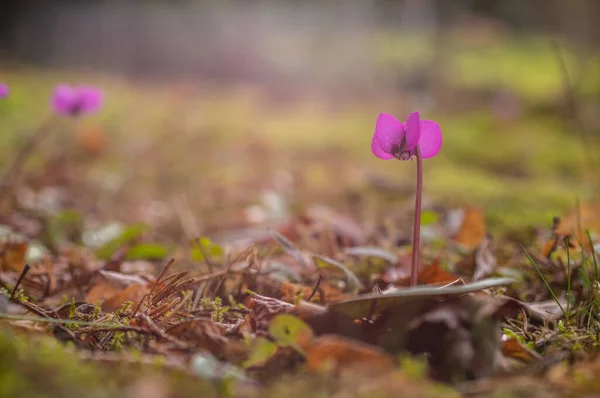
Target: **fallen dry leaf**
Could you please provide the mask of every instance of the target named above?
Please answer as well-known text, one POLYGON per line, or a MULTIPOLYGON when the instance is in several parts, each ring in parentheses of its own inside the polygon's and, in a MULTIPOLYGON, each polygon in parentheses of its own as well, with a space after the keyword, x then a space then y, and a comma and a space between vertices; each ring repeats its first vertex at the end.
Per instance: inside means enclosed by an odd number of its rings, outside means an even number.
POLYGON ((86 296, 85 300, 90 303, 100 303, 103 311, 113 311, 121 307, 125 301, 133 301, 134 309, 141 300, 150 290, 150 284, 148 280, 139 276, 127 275, 111 271, 99 270, 92 280, 91 287, 86 296))
POLYGON ((466 249, 473 250, 479 245, 486 235, 487 231, 484 215, 482 211, 476 208, 468 208, 459 210, 454 217, 460 220, 458 227, 452 237, 455 242, 466 249))
POLYGON ((476 281, 484 277, 491 275, 494 271, 497 265, 497 261, 495 256, 492 250, 492 241, 491 237, 487 236, 482 240, 479 246, 476 250, 475 255, 475 270, 473 274, 473 281, 476 281))
POLYGON ((554 232, 563 236, 574 237, 580 242, 587 242, 587 238, 585 232, 586 229, 595 233, 600 233, 600 204, 590 202, 582 204, 577 208, 569 212, 566 216, 559 219, 554 232))
POLYGON ((394 366, 394 362, 391 356, 377 348, 356 340, 334 335, 324 335, 314 339, 309 345, 303 347, 307 353, 306 365, 310 369, 316 371, 331 371, 338 373, 342 370, 353 369, 362 373, 379 374, 391 370, 394 366))
POLYGON ((7 241, 0 245, 1 254, 0 257, 0 269, 6 271, 21 272, 25 266, 27 249, 28 249, 28 241, 7 241))
POLYGON ((509 357, 514 359, 518 359, 524 362, 529 362, 541 359, 540 355, 534 351, 522 345, 516 338, 510 338, 503 341, 502 348, 502 353, 505 357, 509 357))
POLYGON ((115 295, 101 302, 101 307, 103 311, 108 312, 116 311, 117 309, 121 308, 126 301, 132 301, 132 308, 136 308, 143 298, 149 293, 150 289, 148 285, 137 284, 128 287, 122 291, 115 295))
MULTIPOLYGON (((446 271, 440 270, 439 261, 439 257, 431 264, 421 269, 418 274, 418 284, 423 285, 445 285, 449 283, 455 282, 460 279, 460 278, 446 271)), ((396 283, 395 285, 400 286, 410 286, 410 278, 404 278, 396 283)))
POLYGON ((197 347, 208 351, 212 354, 218 357, 222 357, 226 349, 226 345, 230 343, 225 336, 225 331, 213 321, 207 318, 201 318, 182 322, 167 329, 166 332, 176 337, 181 340, 194 342, 197 347))

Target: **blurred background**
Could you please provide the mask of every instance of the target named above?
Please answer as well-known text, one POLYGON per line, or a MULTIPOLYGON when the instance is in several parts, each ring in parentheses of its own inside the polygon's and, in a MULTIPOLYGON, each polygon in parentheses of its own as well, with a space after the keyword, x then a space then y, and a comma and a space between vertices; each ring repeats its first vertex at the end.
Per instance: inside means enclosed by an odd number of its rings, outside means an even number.
POLYGON ((415 164, 381 161, 370 154, 370 142, 378 113, 389 112, 402 119, 413 109, 441 124, 445 141, 440 155, 425 162, 425 206, 479 206, 499 229, 552 221, 551 217, 594 195, 600 118, 600 2, 593 0, 534 0, 446 1, 441 0, 253 1, 74 1, 11 0, 3 3, 0 18, 0 80, 11 85, 11 97, 0 104, 2 166, 6 165, 20 144, 50 113, 47 101, 56 82, 94 84, 104 89, 106 106, 100 114, 77 122, 61 120, 60 127, 29 164, 22 197, 34 202, 50 187, 68 187, 68 194, 51 199, 102 218, 168 224, 170 220, 195 219, 187 228, 207 232, 274 217, 321 202, 352 212, 359 219, 386 218, 389 206, 412 201, 415 164))

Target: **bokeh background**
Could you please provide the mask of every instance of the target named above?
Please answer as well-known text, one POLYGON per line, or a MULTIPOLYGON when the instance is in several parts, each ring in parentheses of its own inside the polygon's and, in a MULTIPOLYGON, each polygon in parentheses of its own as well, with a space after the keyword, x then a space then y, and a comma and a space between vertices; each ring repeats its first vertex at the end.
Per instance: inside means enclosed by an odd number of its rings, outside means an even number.
POLYGON ((139 220, 177 230, 185 223, 189 234, 209 233, 285 214, 321 202, 352 212, 360 219, 386 218, 384 203, 410 203, 414 190, 414 164, 377 160, 370 152, 370 142, 378 113, 389 112, 403 119, 412 109, 441 123, 445 142, 440 155, 425 162, 425 206, 479 206, 497 229, 551 222, 551 217, 594 195, 597 180, 600 86, 600 2, 595 0, 469 1, 420 0, 276 1, 9 1, 3 3, 0 19, 0 80, 11 85, 12 96, 0 104, 0 164, 4 167, 27 136, 52 113, 47 105, 53 87, 57 82, 94 84, 104 89, 106 106, 100 114, 77 122, 64 120, 28 165, 22 199, 94 214, 100 219, 139 220))

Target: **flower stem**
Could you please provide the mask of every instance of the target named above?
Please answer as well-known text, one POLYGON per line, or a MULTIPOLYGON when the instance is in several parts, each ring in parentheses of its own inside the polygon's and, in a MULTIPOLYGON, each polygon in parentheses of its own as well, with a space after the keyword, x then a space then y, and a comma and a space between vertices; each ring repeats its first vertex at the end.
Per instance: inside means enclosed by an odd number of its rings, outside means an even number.
POLYGON ((27 140, 13 159, 0 183, 0 189, 4 195, 9 192, 13 187, 24 165, 31 154, 41 142, 53 129, 51 128, 55 120, 53 117, 49 117, 46 121, 42 123, 32 135, 27 140))
POLYGON ((415 200, 414 222, 413 235, 412 260, 410 286, 412 287, 417 285, 419 261, 420 233, 421 211, 422 187, 422 161, 421 152, 418 144, 416 148, 417 172, 417 176, 415 200))

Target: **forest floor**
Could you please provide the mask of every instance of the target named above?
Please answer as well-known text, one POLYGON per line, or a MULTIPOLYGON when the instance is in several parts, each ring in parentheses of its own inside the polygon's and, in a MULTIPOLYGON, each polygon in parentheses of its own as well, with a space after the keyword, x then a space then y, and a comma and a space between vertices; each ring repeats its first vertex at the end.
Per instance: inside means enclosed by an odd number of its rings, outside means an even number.
POLYGON ((0 396, 104 397, 271 396, 450 396, 588 396, 599 393, 600 291, 596 252, 600 239, 600 205, 596 197, 598 140, 579 130, 579 117, 590 131, 599 131, 593 87, 579 90, 578 115, 573 115, 551 53, 538 54, 526 45, 512 49, 512 61, 489 47, 475 59, 469 50, 459 57, 457 79, 436 94, 442 99, 434 114, 421 110, 422 117, 434 119, 443 127, 444 143, 439 155, 424 162, 424 191, 419 288, 408 288, 411 256, 415 163, 378 160, 371 154, 370 143, 378 113, 408 113, 411 104, 390 96, 325 98, 306 92, 297 98, 239 86, 229 88, 135 81, 96 75, 93 83, 105 89, 106 105, 99 115, 75 121, 50 115, 46 97, 57 81, 86 81, 90 76, 34 71, 6 72, 12 96, 0 103, 0 153, 4 170, 28 136, 43 124, 53 133, 39 145, 11 190, 2 192, 0 207, 0 281, 3 289, 0 298, 0 396), (461 93, 462 104, 455 104, 448 92, 461 93), (495 64, 494 80, 483 72, 495 64), (550 67, 551 82, 539 77, 550 67), (528 65, 515 72, 513 64, 528 65))

